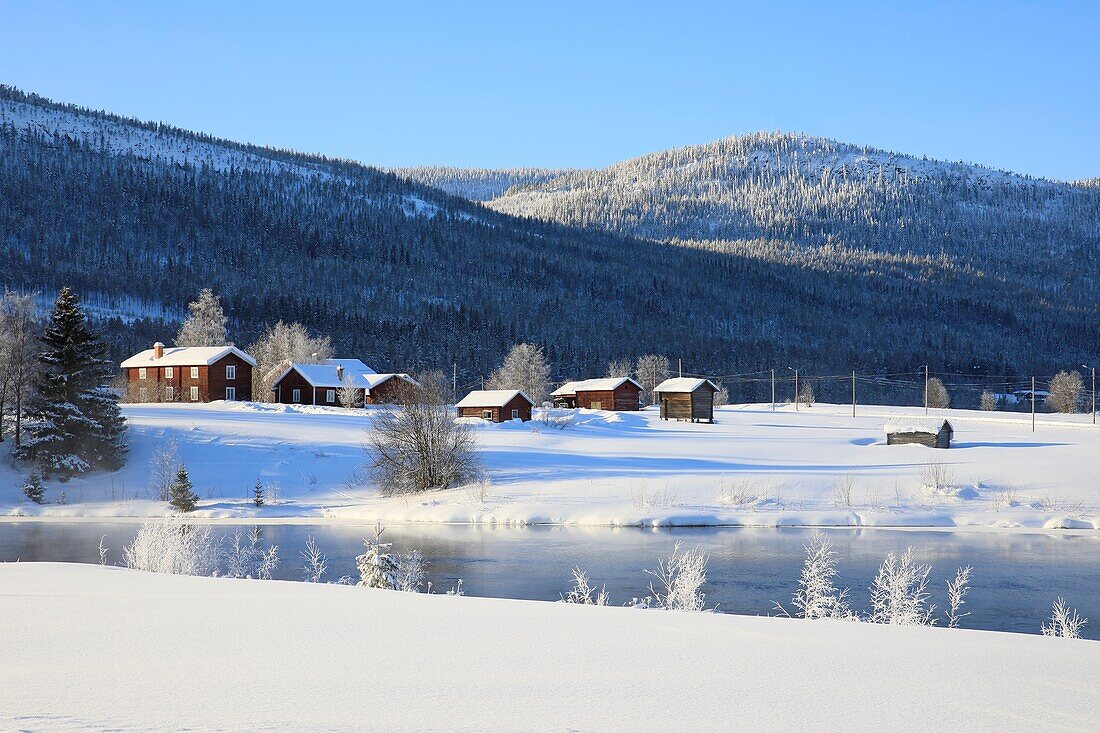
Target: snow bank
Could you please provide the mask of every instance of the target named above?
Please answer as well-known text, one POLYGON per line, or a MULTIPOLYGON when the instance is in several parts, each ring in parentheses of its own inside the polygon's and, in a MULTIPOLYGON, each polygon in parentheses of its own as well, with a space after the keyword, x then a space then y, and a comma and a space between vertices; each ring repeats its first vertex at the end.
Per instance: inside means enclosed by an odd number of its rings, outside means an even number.
POLYGON ((0 728, 66 730, 508 730, 984 730, 1093 730, 1100 697, 1100 643, 1013 634, 657 611, 403 593, 344 586, 160 575, 100 566, 31 563, 0 565, 0 616, 9 621, 0 639, 0 728))
POLYGON ((1032 433, 1030 414, 937 409, 935 420, 949 419, 955 430, 952 450, 884 444, 884 425, 922 422, 924 409, 860 406, 854 419, 850 407, 819 404, 795 412, 792 406, 773 411, 767 405, 736 405, 718 409, 716 425, 661 421, 657 412, 553 411, 574 418, 564 429, 538 420, 497 424, 471 418, 492 485, 486 496, 460 489, 408 497, 381 498, 363 468, 374 407, 359 410, 250 403, 212 403, 205 405, 126 405, 131 451, 124 470, 61 483, 47 482, 48 506, 30 505, 19 491, 23 479, 0 460, 0 516, 85 517, 141 517, 167 514, 166 504, 151 499, 148 474, 155 449, 174 440, 201 499, 196 518, 244 521, 296 518, 367 523, 439 522, 613 526, 792 526, 955 527, 1100 529, 1100 490, 1095 471, 1100 432, 1085 415, 1043 415, 1032 433), (259 509, 250 503, 257 478, 270 488, 267 505, 259 509))

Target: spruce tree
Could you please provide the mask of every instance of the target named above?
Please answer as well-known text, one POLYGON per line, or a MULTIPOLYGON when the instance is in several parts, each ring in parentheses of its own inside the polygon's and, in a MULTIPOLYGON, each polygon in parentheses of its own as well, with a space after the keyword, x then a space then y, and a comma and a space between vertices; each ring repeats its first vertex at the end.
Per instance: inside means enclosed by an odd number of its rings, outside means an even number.
POLYGON ((189 313, 182 325, 176 339, 176 345, 184 347, 201 346, 227 346, 227 318, 224 313, 218 297, 208 288, 204 288, 196 301, 189 303, 189 313))
POLYGON ((193 511, 196 507, 199 497, 194 493, 192 483, 190 482, 189 475, 185 467, 181 465, 178 471, 176 478, 170 488, 170 504, 175 508, 183 512, 188 512, 193 511))
POLYGON ((263 506, 264 502, 264 488, 262 480, 258 479, 254 488, 254 504, 258 507, 263 506))
POLYGON ((42 485, 41 478, 37 473, 31 473, 23 487, 23 492, 27 498, 37 504, 44 504, 44 489, 42 485))
POLYGON ((124 438, 125 422, 120 412, 117 397, 106 385, 110 377, 109 363, 104 358, 105 348, 100 338, 89 326, 84 312, 71 290, 66 286, 60 292, 41 342, 43 349, 38 358, 39 365, 35 393, 27 408, 26 436, 19 448, 18 457, 36 464, 45 475, 57 475, 63 479, 95 469, 115 470, 123 464, 125 451, 124 438))

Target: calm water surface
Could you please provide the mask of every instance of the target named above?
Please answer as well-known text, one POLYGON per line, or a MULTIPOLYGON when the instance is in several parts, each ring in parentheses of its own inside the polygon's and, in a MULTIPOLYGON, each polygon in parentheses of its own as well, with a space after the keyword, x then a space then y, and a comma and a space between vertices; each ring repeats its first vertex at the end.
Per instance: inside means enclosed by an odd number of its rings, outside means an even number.
MULTIPOLYGON (((581 566, 597 584, 606 584, 616 605, 647 594, 648 577, 642 570, 655 567, 657 558, 668 555, 677 541, 710 553, 706 603, 728 613, 773 614, 776 600, 789 606, 803 559, 803 546, 814 530, 730 528, 665 530, 543 527, 513 528, 452 525, 444 526, 390 526, 383 535, 397 550, 420 549, 430 562, 428 577, 437 591, 447 590, 460 578, 468 595, 556 601, 569 588, 571 567, 581 566)), ((884 555, 911 547, 920 562, 932 565, 930 588, 933 602, 942 609, 946 604, 945 583, 961 565, 973 566, 973 580, 963 627, 1036 633, 1058 594, 1091 619, 1084 635, 1100 639, 1100 536, 1061 534, 1015 534, 837 529, 826 531, 839 555, 840 583, 849 588, 854 606, 864 610, 869 604, 868 586, 884 555)), ((98 562, 98 544, 103 535, 111 564, 121 563, 121 550, 139 528, 133 523, 25 523, 0 523, 0 560, 98 562)), ((276 577, 292 580, 302 579, 301 551, 311 534, 329 558, 328 581, 356 574, 355 558, 373 528, 343 525, 261 525, 262 544, 277 544, 282 561, 276 577)), ((224 536, 250 528, 215 525, 215 535, 224 536)))

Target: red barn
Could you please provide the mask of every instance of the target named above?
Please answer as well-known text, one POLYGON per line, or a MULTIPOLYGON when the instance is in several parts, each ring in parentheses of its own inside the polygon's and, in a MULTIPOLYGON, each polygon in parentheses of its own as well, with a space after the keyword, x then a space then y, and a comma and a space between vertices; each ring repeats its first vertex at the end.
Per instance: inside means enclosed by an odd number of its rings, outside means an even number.
POLYGON ((640 411, 640 395, 643 388, 637 381, 628 377, 592 379, 567 383, 552 393, 555 403, 564 406, 600 410, 623 411, 640 411))
POLYGON ((256 364, 255 359, 234 346, 204 347, 177 347, 167 348, 159 341, 151 348, 122 361, 121 366, 127 377, 127 400, 133 402, 207 402, 215 400, 252 400, 252 371, 256 364))

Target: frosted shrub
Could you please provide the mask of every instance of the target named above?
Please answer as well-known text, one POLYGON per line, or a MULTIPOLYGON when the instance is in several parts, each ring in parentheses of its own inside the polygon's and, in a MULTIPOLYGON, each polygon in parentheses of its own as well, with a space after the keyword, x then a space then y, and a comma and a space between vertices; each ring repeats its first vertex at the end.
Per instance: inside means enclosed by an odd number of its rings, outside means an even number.
POLYGON ((186 575, 212 575, 217 573, 219 554, 218 543, 214 540, 209 527, 196 528, 175 519, 169 519, 164 521, 143 524, 132 542, 123 549, 125 567, 144 571, 186 575))
POLYGON ((321 553, 313 537, 311 535, 307 537, 306 549, 299 553, 306 562, 303 566, 304 580, 307 582, 319 583, 327 568, 327 558, 325 554, 321 553))
POLYGON ((998 400, 995 394, 988 390, 984 390, 980 396, 980 409, 984 411, 995 411, 998 407, 998 400))
POLYGON ((706 573, 709 556, 698 548, 683 552, 681 543, 677 542, 672 553, 667 560, 658 559, 658 567, 656 571, 646 569, 645 572, 654 578, 649 587, 651 598, 647 600, 646 607, 670 610, 698 612, 704 610, 705 594, 700 590, 706 579, 706 573))
POLYGON ((872 611, 868 621, 884 624, 929 626, 935 624, 932 615, 935 606, 928 606, 927 580, 931 566, 917 564, 913 558, 911 547, 899 558, 893 552, 889 553, 880 568, 871 586, 871 597, 872 611))
POLYGON ((806 557, 800 576, 799 587, 792 599, 792 604, 800 616, 807 619, 838 618, 852 618, 853 614, 847 601, 847 589, 838 590, 834 581, 838 574, 836 567, 837 557, 827 537, 822 534, 817 534, 805 545, 806 557))
POLYGON ((400 554, 397 559, 397 573, 396 590, 408 592, 419 592, 425 581, 427 562, 420 550, 413 550, 409 552, 400 554))
POLYGON ((567 595, 563 596, 561 600, 566 603, 584 605, 608 606, 610 601, 605 584, 598 591, 589 582, 588 574, 576 566, 572 571, 573 579, 573 586, 567 595))
POLYGON ((961 608, 965 603, 965 597, 969 591, 971 567, 967 567, 958 569, 955 579, 947 582, 947 587, 949 602, 949 608, 947 614, 948 628, 957 628, 960 620, 964 617, 970 615, 969 612, 961 612, 961 608))
POLYGON ((1041 628, 1043 635, 1047 636, 1076 639, 1080 637, 1081 628, 1087 623, 1087 618, 1081 618, 1076 609, 1070 609, 1066 604, 1063 598, 1059 597, 1052 606, 1052 613, 1049 623, 1044 623, 1041 628))
POLYGON ((274 545, 263 551, 260 545, 260 532, 258 527, 254 527, 246 536, 242 536, 240 530, 236 530, 222 555, 226 578, 244 578, 269 579, 279 564, 278 547, 274 545))
POLYGON ((949 407, 950 403, 950 395, 943 382, 935 376, 928 380, 926 389, 927 403, 928 407, 936 409, 945 409, 949 407))
POLYGON ((380 526, 376 531, 375 539, 364 538, 364 544, 367 550, 356 558, 356 562, 360 575, 359 586, 392 590, 398 588, 401 581, 398 561, 389 551, 391 543, 381 543, 381 537, 384 530, 380 526))

